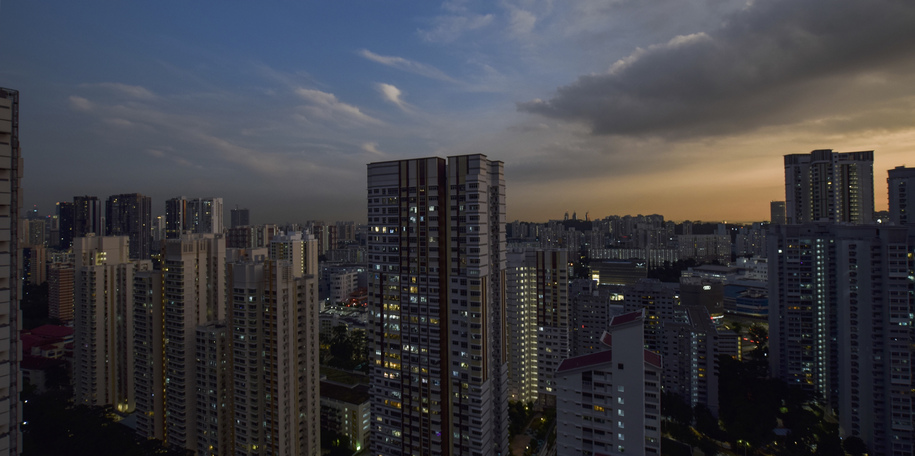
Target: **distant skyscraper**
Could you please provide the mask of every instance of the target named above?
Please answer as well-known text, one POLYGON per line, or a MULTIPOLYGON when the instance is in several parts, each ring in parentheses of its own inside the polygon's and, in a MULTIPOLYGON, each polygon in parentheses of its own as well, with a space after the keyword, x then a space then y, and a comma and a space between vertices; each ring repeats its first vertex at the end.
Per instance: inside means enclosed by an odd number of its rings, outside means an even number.
POLYGON ((73 200, 73 238, 84 237, 91 233, 100 236, 104 235, 101 217, 100 203, 97 197, 93 196, 76 196, 73 200))
POLYGON ((165 239, 179 239, 187 226, 187 199, 182 196, 177 198, 173 198, 166 201, 165 230, 165 239))
POLYGON ((56 206, 56 211, 58 219, 58 227, 59 225, 58 238, 56 244, 58 249, 66 251, 70 249, 72 245, 74 229, 74 206, 72 202, 58 202, 56 206))
POLYGON ((223 234, 224 225, 223 216, 223 198, 197 198, 189 200, 182 196, 177 198, 173 198, 166 201, 166 239, 179 239, 184 232, 200 234, 208 233, 215 234, 223 234))
POLYGON ((48 271, 49 317, 57 319, 64 323, 73 321, 74 317, 74 308, 73 304, 74 294, 74 271, 72 265, 56 263, 50 266, 48 271))
POLYGON ((249 226, 249 209, 236 208, 231 210, 231 223, 230 227, 235 228, 241 226, 249 226))
POLYGON ((22 408, 19 400, 21 379, 20 365, 21 357, 21 348, 19 344, 20 317, 18 312, 20 293, 18 272, 19 256, 19 212, 22 205, 22 192, 20 185, 22 166, 19 132, 19 91, 0 87, 0 157, 0 171, 5 177, 0 183, 0 190, 7 195, 0 202, 0 212, 7 220, 0 230, 0 256, 5 257, 6 267, 0 279, 0 286, 7 291, 0 295, 0 319, 3 323, 0 338, 0 346, 5 347, 0 353, 0 368, 4 373, 0 378, 0 451, 12 455, 20 454, 22 450, 20 424, 22 420, 22 408))
POLYGON ((899 166, 888 171, 888 188, 890 220, 898 225, 915 224, 915 193, 915 168, 908 168, 899 166))
POLYGON ((786 201, 770 201, 770 224, 787 224, 786 207, 786 201))
POLYGON ((108 236, 129 236, 129 254, 131 259, 148 259, 151 253, 151 198, 137 193, 110 196, 106 202, 106 230, 108 236))
POLYGON ((915 237, 903 226, 848 226, 819 223, 773 227, 769 241, 769 360, 773 376, 824 398, 830 407, 837 409, 841 427, 846 435, 861 437, 873 455, 911 455, 915 449, 915 438, 911 392, 912 388, 913 298, 912 271, 915 265, 911 255, 915 249, 915 237))
POLYGON ((506 263, 504 220, 505 214, 505 188, 502 162, 488 160, 483 154, 443 158, 426 158, 368 164, 369 281, 372 399, 372 433, 369 452, 374 455, 415 454, 472 455, 508 455, 507 378, 504 278, 506 263))
POLYGON ((813 150, 810 154, 793 154, 784 156, 787 224, 796 224, 819 221, 826 221, 865 224, 873 222, 874 208, 873 151, 839 153, 827 150, 813 150))

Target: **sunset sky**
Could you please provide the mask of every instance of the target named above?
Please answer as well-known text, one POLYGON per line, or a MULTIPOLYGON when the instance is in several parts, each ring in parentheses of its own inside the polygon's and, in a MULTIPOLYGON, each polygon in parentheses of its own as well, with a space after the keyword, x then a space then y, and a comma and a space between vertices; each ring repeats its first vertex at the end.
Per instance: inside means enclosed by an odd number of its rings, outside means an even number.
POLYGON ((820 149, 875 150, 876 209, 886 209, 886 170, 915 162, 915 2, 895 0, 551 0, 409 1, 405 0, 242 2, 5 1, 0 4, 0 86, 20 90, 25 203, 49 214, 55 202, 86 194, 100 196, 138 192, 153 196, 154 216, 163 213, 165 198, 222 196, 227 208, 248 207, 255 223, 319 220, 365 220, 366 163, 406 158, 480 153, 505 162, 509 220, 547 221, 577 211, 578 217, 659 213, 672 220, 749 221, 768 219, 769 201, 784 199, 782 155, 820 149))

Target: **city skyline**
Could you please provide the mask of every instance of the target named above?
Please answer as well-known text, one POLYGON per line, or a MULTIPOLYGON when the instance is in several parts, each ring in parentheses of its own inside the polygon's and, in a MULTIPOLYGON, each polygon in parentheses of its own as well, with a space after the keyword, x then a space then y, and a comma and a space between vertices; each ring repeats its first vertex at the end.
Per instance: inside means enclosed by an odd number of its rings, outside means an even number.
POLYGON ((673 220, 746 221, 767 220, 769 201, 784 199, 782 156, 822 149, 845 151, 874 150, 875 210, 887 209, 886 171, 906 163, 915 142, 915 132, 907 115, 915 101, 914 71, 907 52, 915 42, 915 6, 898 2, 808 1, 701 1, 652 3, 586 1, 563 3, 530 0, 501 2, 463 1, 436 3, 359 2, 358 10, 329 3, 262 5, 125 4, 7 3, 0 5, 0 38, 5 44, 0 85, 19 90, 22 99, 21 136, 25 144, 24 203, 49 214, 54 203, 84 194, 100 197, 136 192, 153 197, 153 214, 164 213, 164 200, 182 195, 223 196, 228 207, 249 207, 253 223, 316 219, 365 221, 365 163, 399 159, 481 153, 505 163, 508 220, 544 221, 577 211, 579 218, 655 212, 673 220))

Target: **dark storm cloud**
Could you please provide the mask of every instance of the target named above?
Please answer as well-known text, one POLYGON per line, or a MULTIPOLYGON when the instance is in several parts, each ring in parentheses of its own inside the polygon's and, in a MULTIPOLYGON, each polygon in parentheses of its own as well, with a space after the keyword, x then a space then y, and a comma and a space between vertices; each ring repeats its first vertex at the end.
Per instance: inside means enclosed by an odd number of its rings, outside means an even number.
POLYGON ((844 110, 866 111, 867 94, 877 94, 885 100, 915 93, 905 68, 915 62, 915 2, 899 0, 758 0, 723 23, 717 30, 677 37, 668 42, 640 49, 613 65, 607 73, 580 77, 576 82, 561 88, 551 100, 519 103, 519 110, 554 118, 587 123, 595 134, 689 136, 737 133, 762 126, 793 123, 831 115, 842 115, 844 110), (868 79, 876 74, 882 90, 868 90, 868 79))

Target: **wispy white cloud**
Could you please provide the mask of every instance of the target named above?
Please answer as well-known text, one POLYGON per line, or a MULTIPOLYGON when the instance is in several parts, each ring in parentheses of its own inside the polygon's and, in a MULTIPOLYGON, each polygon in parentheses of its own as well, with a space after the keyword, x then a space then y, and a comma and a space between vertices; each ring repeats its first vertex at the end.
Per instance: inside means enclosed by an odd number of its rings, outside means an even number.
POLYGON ((79 87, 90 88, 99 88, 121 95, 140 100, 152 100, 158 98, 155 94, 149 90, 141 86, 110 82, 106 82, 104 83, 83 84, 79 87))
POLYGON ((362 112, 358 107, 339 101, 334 94, 313 89, 298 88, 294 92, 309 104, 304 109, 314 117, 326 119, 338 119, 342 117, 346 119, 375 124, 382 122, 362 112))
POLYGON ((377 54, 365 49, 363 49, 358 52, 360 56, 377 63, 397 69, 433 79, 454 83, 460 83, 442 71, 432 66, 397 56, 388 56, 377 54))
POLYGON ((78 111, 91 111, 93 108, 93 104, 86 98, 74 95, 69 97, 69 100, 71 108, 78 111))
POLYGON ((361 145, 361 149, 374 155, 382 156, 386 155, 382 151, 378 150, 378 142, 366 142, 361 145))

